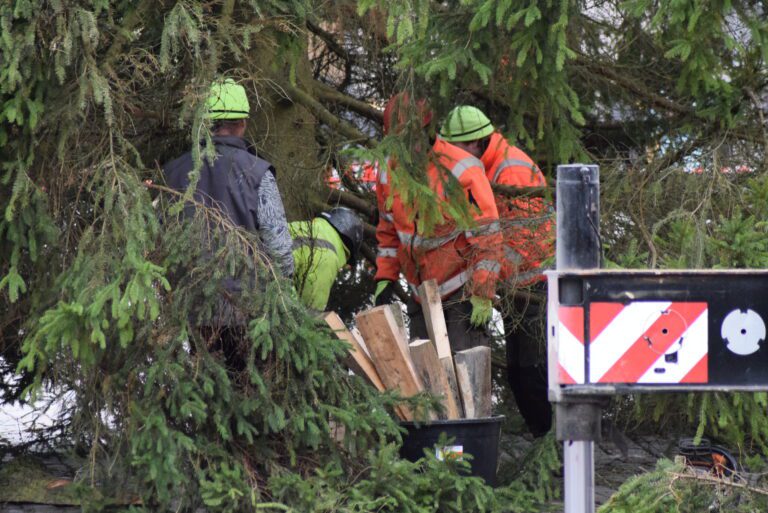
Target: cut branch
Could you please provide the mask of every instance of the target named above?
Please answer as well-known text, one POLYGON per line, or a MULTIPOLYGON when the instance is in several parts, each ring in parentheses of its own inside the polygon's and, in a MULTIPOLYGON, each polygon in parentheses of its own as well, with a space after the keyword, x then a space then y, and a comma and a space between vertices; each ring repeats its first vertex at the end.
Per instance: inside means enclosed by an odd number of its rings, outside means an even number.
POLYGON ((768 496, 768 490, 755 487, 747 484, 708 475, 680 473, 672 472, 670 475, 677 479, 693 480, 702 482, 717 486, 726 486, 746 490, 764 496, 768 496))

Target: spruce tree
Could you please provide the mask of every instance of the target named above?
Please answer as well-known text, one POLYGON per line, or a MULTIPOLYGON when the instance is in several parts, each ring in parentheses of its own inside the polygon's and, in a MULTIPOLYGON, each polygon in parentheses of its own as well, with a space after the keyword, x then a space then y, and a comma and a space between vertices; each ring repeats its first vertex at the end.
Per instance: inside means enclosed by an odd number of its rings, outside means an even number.
MULTIPOLYGON (((340 201, 374 221, 371 196, 350 181, 345 193, 328 192, 323 175, 330 164, 343 169, 351 158, 398 159, 394 182, 425 214, 425 230, 440 214, 422 176, 424 139, 415 119, 402 134, 381 139, 381 106, 401 89, 429 99, 438 121, 457 103, 477 104, 552 177, 556 164, 585 159, 602 165, 604 255, 609 265, 652 268, 764 267, 768 24, 763 3, 749 0, 599 2, 497 0, 312 2, 199 1, 11 0, 0 5, 0 324, 4 401, 33 397, 46 390, 65 391, 75 398, 60 420, 63 437, 90 456, 81 483, 90 508, 111 502, 110 485, 129 483, 147 509, 170 506, 230 511, 257 506, 268 511, 462 511, 527 511, 543 498, 517 483, 494 494, 476 480, 458 480, 450 465, 427 458, 418 465, 397 461, 392 444, 400 437, 390 413, 395 397, 375 394, 337 363, 345 348, 301 307, 258 250, 254 236, 228 226, 212 212, 201 212, 194 222, 179 223, 176 215, 182 199, 163 186, 160 165, 191 147, 198 158, 206 158, 201 141, 209 137, 203 102, 211 81, 226 74, 247 85, 256 114, 248 135, 278 169, 278 182, 292 218, 305 218, 340 201), (256 276, 255 284, 232 305, 249 320, 242 342, 250 364, 240 375, 228 372, 220 355, 206 346, 193 320, 209 317, 219 296, 221 277, 237 272, 256 276), (346 442, 334 443, 329 422, 345 426, 346 442)), ((696 429, 766 454, 765 394, 649 398, 639 403, 637 415, 645 421, 675 402, 683 406, 674 421, 681 430, 696 429)), ((351 277, 348 287, 371 288, 363 271, 351 277)), ((456 201, 452 214, 468 223, 466 205, 456 201)))

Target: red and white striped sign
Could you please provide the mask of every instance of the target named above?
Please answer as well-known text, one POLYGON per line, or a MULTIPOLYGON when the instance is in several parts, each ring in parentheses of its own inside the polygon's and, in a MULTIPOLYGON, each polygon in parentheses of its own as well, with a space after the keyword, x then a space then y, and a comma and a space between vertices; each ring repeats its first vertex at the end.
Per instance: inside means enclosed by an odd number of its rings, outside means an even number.
POLYGON ((613 302, 594 302, 589 305, 589 383, 645 383, 654 384, 677 383, 706 383, 708 379, 707 357, 708 349, 708 304, 703 302, 638 301, 626 304, 613 302))
POLYGON ((585 383, 584 308, 577 306, 560 306, 558 310, 558 383, 564 385, 585 383))

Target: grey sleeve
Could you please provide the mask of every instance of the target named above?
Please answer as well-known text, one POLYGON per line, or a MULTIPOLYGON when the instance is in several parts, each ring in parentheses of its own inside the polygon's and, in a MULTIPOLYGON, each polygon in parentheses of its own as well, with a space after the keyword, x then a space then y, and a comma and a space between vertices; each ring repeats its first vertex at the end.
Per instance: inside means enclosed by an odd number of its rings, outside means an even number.
POLYGON ((294 272, 294 264, 292 252, 292 242, 281 197, 274 177, 271 172, 266 172, 262 180, 258 192, 258 218, 259 234, 269 256, 279 265, 283 275, 290 278, 294 272))

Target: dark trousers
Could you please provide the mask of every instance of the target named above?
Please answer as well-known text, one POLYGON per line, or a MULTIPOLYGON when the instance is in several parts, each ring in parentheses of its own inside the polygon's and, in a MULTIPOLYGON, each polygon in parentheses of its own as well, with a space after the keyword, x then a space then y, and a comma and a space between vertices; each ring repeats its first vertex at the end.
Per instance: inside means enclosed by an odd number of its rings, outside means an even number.
POLYGON ((512 311, 504 318, 505 330, 508 380, 519 410, 532 434, 537 437, 542 436, 550 430, 552 425, 552 408, 548 400, 547 390, 546 343, 546 284, 542 282, 530 287, 531 294, 542 298, 542 302, 535 301, 529 297, 515 296, 512 311))
MULTIPOLYGON (((474 327, 470 322, 472 306, 469 300, 462 300, 462 290, 443 300, 443 308, 449 340, 451 345, 452 352, 462 351, 473 347, 490 345, 490 338, 486 329, 474 327)), ((410 322, 410 339, 428 339, 426 324, 421 305, 412 298, 407 303, 407 311, 410 322)))

